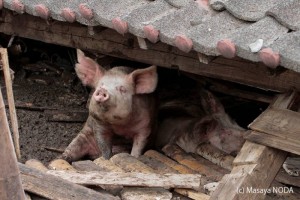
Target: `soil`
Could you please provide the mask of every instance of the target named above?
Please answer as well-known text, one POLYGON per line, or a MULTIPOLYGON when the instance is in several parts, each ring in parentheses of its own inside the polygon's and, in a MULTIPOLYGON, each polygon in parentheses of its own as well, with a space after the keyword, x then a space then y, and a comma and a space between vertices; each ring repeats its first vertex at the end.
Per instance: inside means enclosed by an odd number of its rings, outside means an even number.
MULTIPOLYGON (((45 164, 59 155, 59 153, 46 150, 45 147, 49 147, 59 149, 64 149, 78 133, 82 127, 84 123, 71 123, 49 122, 45 114, 44 110, 37 111, 26 109, 17 109, 17 114, 19 127, 20 141, 20 145, 22 157, 21 162, 24 162, 29 159, 34 158, 44 162, 45 164)), ((17 72, 13 86, 14 92, 14 96, 16 105, 24 104, 24 103, 38 107, 47 107, 48 109, 71 110, 85 109, 85 101, 83 93, 85 91, 79 90, 71 90, 63 86, 62 82, 60 77, 51 76, 53 79, 53 83, 48 85, 40 84, 19 77, 17 72)), ((2 87, 2 92, 5 97, 5 88, 2 87)))

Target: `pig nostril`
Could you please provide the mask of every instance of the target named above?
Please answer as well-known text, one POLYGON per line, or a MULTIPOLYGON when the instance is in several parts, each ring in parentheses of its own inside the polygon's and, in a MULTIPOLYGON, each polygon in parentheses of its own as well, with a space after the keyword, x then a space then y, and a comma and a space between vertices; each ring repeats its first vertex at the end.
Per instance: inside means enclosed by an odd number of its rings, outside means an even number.
POLYGON ((109 95, 105 89, 98 89, 96 92, 95 90, 94 97, 97 102, 102 102, 106 101, 109 97, 109 95))

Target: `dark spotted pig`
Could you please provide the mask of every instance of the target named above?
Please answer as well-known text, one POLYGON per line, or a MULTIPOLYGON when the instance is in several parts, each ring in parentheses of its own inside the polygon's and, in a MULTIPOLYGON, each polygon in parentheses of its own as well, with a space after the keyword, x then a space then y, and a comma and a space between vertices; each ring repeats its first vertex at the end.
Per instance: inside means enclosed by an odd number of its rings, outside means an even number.
POLYGON ((83 128, 76 138, 69 145, 61 157, 69 162, 77 160, 86 155, 96 159, 101 153, 104 158, 109 159, 112 155, 112 139, 115 134, 133 139, 133 146, 130 154, 136 157, 140 156, 143 150, 146 145, 154 124, 153 120, 155 111, 154 104, 154 98, 152 94, 156 88, 157 82, 157 76, 156 67, 152 66, 144 69, 134 69, 126 67, 115 67, 109 70, 105 70, 89 57, 86 57, 82 51, 78 50, 78 62, 75 68, 77 75, 84 85, 94 88, 94 92, 91 98, 89 108, 89 116, 83 128))

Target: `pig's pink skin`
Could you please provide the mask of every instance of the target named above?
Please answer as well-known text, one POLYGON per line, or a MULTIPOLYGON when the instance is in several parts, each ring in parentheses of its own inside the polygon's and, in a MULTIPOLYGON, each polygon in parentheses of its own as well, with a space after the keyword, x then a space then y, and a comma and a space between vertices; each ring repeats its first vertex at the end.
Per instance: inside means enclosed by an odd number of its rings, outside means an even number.
MULTIPOLYGON (((156 67, 152 66, 147 68, 134 70, 127 67, 116 67, 109 70, 105 70, 94 61, 86 56, 79 49, 78 54, 78 64, 76 64, 75 70, 78 76, 85 85, 88 85, 95 89, 95 91, 90 101, 89 110, 89 116, 85 125, 84 130, 91 130, 96 138, 103 157, 109 159, 112 155, 112 138, 114 134, 120 135, 129 138, 133 138, 133 145, 131 155, 138 157, 142 152, 152 131, 154 112, 154 99, 151 93, 155 90, 157 83, 157 78, 156 67), (100 97, 104 92, 108 98, 100 97)), ((71 156, 76 158, 81 157, 86 153, 85 149, 78 153, 77 151, 78 156, 71 156)), ((74 147, 77 142, 75 138, 70 145, 74 147)), ((64 157, 68 157, 66 152, 64 157)))
POLYGON ((68 146, 65 150, 63 154, 59 157, 69 162, 76 161, 83 157, 84 156, 88 156, 92 159, 94 159, 98 158, 101 154, 101 152, 99 148, 95 137, 93 133, 93 131, 86 123, 84 127, 68 146))

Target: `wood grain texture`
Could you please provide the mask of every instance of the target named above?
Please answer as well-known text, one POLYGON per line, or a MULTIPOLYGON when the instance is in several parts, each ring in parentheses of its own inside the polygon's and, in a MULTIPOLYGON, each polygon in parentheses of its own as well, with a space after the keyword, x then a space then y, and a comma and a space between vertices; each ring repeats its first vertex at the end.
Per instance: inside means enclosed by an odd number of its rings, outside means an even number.
POLYGON ((143 173, 139 173, 133 172, 129 173, 115 172, 103 172, 97 171, 85 172, 63 171, 57 171, 51 170, 46 173, 65 179, 74 183, 88 185, 111 185, 134 186, 159 187, 168 188, 187 188, 199 190, 200 186, 201 176, 194 174, 167 174, 143 173))
MULTIPOLYGON (((251 192, 247 192, 249 188, 253 188, 255 190, 264 189, 268 189, 282 165, 286 158, 287 153, 283 151, 248 141, 246 141, 233 163, 233 168, 230 174, 224 176, 217 188, 212 195, 210 199, 226 200, 247 199, 264 199, 265 197, 264 193, 251 192)), ((295 92, 288 94, 279 95, 269 107, 268 109, 288 109, 292 104, 295 98, 295 92)), ((258 123, 259 119, 256 119, 255 122, 258 123)))
POLYGON ((25 194, 21 182, 19 171, 17 164, 17 160, 13 146, 13 142, 11 136, 6 114, 5 107, 3 100, 2 92, 0 90, 0 148, 0 167, 1 165, 0 174, 0 200, 25 200, 25 194))
POLYGON ((104 194, 100 193, 88 188, 81 186, 51 175, 47 174, 35 169, 31 168, 19 163, 19 167, 21 172, 22 183, 25 190, 38 195, 50 199, 71 200, 80 200, 84 199, 99 200, 99 199, 106 200, 118 200, 119 198, 108 194, 104 194))

